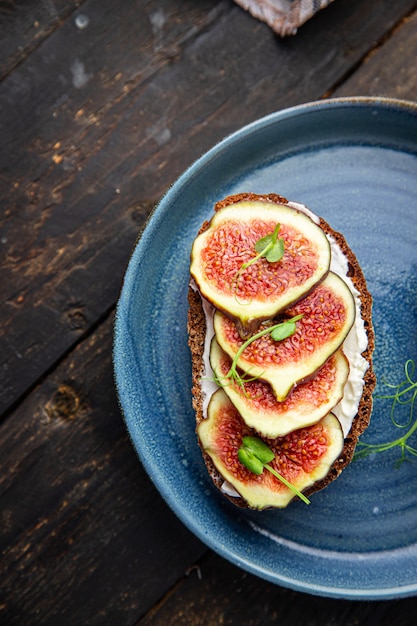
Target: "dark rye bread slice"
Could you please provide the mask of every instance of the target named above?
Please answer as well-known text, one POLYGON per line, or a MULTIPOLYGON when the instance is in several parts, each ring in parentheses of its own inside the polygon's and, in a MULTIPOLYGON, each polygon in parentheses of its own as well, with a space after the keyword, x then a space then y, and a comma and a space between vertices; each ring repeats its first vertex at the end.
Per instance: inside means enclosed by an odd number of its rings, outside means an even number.
MULTIPOLYGON (((372 394, 376 383, 376 379, 372 365, 372 358, 375 342, 374 332, 372 322, 372 297, 368 290, 364 274, 355 255, 348 245, 343 235, 333 229, 324 219, 320 218, 319 224, 325 233, 333 237, 348 260, 348 276, 359 293, 361 305, 361 314, 367 334, 368 342, 367 348, 362 354, 369 366, 364 376, 364 387, 358 410, 348 434, 341 454, 331 467, 327 476, 310 487, 304 494, 308 496, 324 488, 331 482, 336 479, 347 465, 351 462, 359 436, 364 432, 369 424, 372 410, 372 394)), ((188 313, 188 341, 191 353, 192 363, 192 402, 196 417, 196 426, 204 419, 203 410, 203 394, 201 386, 201 379, 206 375, 203 357, 206 333, 206 320, 203 308, 202 299, 198 291, 190 287, 188 293, 189 308, 188 313)), ((249 200, 288 204, 288 200, 276 194, 261 195, 250 193, 244 193, 236 195, 229 196, 215 204, 215 211, 234 203, 249 200)), ((209 455, 202 450, 203 457, 209 474, 217 488, 221 489, 224 480, 215 467, 209 455)), ((236 505, 246 509, 247 505, 243 498, 230 496, 224 492, 221 492, 236 505)), ((205 222, 199 232, 202 232, 208 228, 209 222, 205 222)))

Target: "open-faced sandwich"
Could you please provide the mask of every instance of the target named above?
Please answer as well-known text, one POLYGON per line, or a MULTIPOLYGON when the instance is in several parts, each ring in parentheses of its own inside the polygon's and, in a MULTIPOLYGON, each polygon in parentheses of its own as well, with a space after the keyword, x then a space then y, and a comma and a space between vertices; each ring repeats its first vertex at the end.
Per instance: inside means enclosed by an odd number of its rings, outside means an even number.
POLYGON ((294 497, 309 502, 309 496, 333 481, 351 461, 357 440, 369 423, 375 382, 372 366, 374 339, 371 315, 372 301, 359 263, 343 237, 303 205, 290 202, 275 194, 261 195, 245 193, 225 198, 216 204, 213 219, 203 224, 193 244, 191 255, 188 329, 193 371, 192 391, 198 438, 208 470, 216 486, 236 505, 258 509, 286 506, 294 497))

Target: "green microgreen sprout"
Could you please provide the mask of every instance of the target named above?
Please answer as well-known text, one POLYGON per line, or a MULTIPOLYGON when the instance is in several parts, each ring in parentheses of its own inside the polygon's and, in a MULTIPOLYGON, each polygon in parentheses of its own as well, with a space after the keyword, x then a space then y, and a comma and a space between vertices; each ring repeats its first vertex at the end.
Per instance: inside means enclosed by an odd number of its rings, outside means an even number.
POLYGON ((413 380, 415 368, 414 360, 408 359, 404 365, 405 379, 397 385, 388 383, 383 383, 394 391, 392 394, 378 395, 377 398, 392 400, 390 415, 391 420, 395 427, 402 429, 408 428, 407 432, 402 436, 391 441, 379 444, 370 444, 360 441, 358 442, 356 451, 354 457, 354 461, 376 453, 383 452, 398 447, 401 449, 401 455, 395 464, 398 468, 405 460, 409 460, 407 453, 413 457, 417 457, 417 448, 411 446, 408 442, 411 437, 417 430, 417 419, 413 420, 414 405, 417 398, 417 381, 413 380), (403 424, 399 423, 396 418, 396 412, 399 407, 409 405, 408 418, 407 423, 403 424))
POLYGON ((261 377, 260 376, 248 377, 250 370, 242 376, 238 370, 238 362, 243 352, 251 343, 264 336, 269 334, 274 341, 281 341, 289 337, 295 333, 296 329, 296 322, 302 318, 304 314, 299 314, 289 319, 271 326, 267 327, 253 335, 244 342, 237 351, 234 357, 230 368, 227 374, 221 377, 215 375, 215 382, 221 386, 225 386, 230 381, 234 381, 241 389, 246 396, 245 383, 251 382, 261 377))
POLYGON ((258 258, 265 257, 268 262, 277 262, 284 256, 284 238, 278 238, 280 227, 281 224, 277 223, 273 232, 259 239, 255 244, 255 249, 258 254, 253 260, 246 265, 256 262, 258 258))
POLYGON ((271 263, 279 261, 284 256, 284 239, 278 237, 281 224, 277 223, 273 232, 259 239, 255 244, 255 250, 258 254, 247 262, 242 264, 238 271, 234 280, 234 288, 237 290, 239 280, 244 271, 249 267, 257 262, 261 258, 266 258, 267 261, 271 263))
POLYGON ((238 459, 248 470, 257 475, 261 475, 265 468, 270 472, 306 504, 310 504, 310 500, 306 496, 290 483, 278 472, 269 464, 275 459, 274 452, 270 449, 264 441, 257 437, 249 436, 245 436, 242 440, 242 444, 238 451, 238 459))

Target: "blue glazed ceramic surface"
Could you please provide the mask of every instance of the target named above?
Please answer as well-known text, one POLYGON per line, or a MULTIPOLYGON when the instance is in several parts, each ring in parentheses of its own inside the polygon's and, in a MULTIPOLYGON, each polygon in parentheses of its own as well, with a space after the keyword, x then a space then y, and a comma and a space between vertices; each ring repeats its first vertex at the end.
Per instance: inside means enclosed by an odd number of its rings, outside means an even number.
MULTIPOLYGON (((379 380, 377 392, 384 393, 383 379, 401 382, 405 360, 411 358, 417 361, 416 320, 417 252, 417 105, 389 100, 343 99, 318 102, 273 114, 242 129, 211 149, 180 177, 154 211, 132 255, 117 308, 114 355, 117 390, 131 440, 143 464, 165 500, 186 526, 211 548, 240 567, 277 584, 313 594, 354 599, 384 599, 417 594, 417 464, 409 462, 395 470, 399 449, 352 463, 330 487, 314 495, 310 507, 295 501, 285 510, 258 512, 238 510, 215 490, 206 472, 196 440, 190 392, 191 370, 186 328, 190 246, 202 222, 211 216, 214 202, 239 191, 273 192, 306 204, 343 234, 360 261, 374 299, 374 323, 376 335, 375 368, 379 380)), ((390 419, 388 401, 376 399, 370 427, 362 439, 375 444, 399 436, 390 419)))

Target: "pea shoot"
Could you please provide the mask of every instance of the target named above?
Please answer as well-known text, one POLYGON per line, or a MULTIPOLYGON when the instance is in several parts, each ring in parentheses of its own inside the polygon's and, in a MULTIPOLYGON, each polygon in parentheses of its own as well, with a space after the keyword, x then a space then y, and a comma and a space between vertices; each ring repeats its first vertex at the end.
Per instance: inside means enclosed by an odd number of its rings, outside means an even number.
POLYGON ((259 239, 255 244, 255 250, 258 254, 247 262, 242 264, 237 273, 234 282, 234 287, 237 291, 239 281, 243 273, 247 268, 256 263, 259 259, 264 258, 270 263, 277 262, 283 257, 285 251, 284 248, 284 239, 278 237, 281 224, 277 223, 272 233, 269 234, 259 239))
POLYGON ((383 452, 394 448, 399 447, 401 451, 401 455, 396 463, 397 467, 410 457, 407 456, 417 457, 417 448, 413 447, 408 443, 411 437, 417 431, 417 419, 413 420, 414 405, 417 398, 417 381, 413 380, 415 368, 414 360, 408 359, 404 365, 405 379, 397 385, 388 383, 384 384, 393 390, 393 393, 384 395, 376 396, 382 399, 392 400, 391 406, 390 417, 392 422, 397 428, 402 429, 408 428, 407 432, 402 436, 391 441, 379 444, 369 444, 359 440, 354 457, 355 461, 373 454, 383 452), (397 421, 396 414, 398 407, 409 405, 408 420, 406 424, 402 424, 397 421))
POLYGON ((264 336, 269 334, 274 341, 281 341, 289 337, 295 333, 296 329, 296 322, 302 318, 304 314, 300 314, 289 319, 263 329, 252 336, 241 345, 234 357, 230 368, 227 374, 221 377, 215 375, 215 380, 221 387, 233 380, 241 389, 245 394, 245 383, 253 381, 261 376, 249 377, 250 370, 245 374, 240 374, 238 370, 238 363, 241 356, 244 351, 251 343, 264 336))
POLYGON ((249 436, 245 436, 242 440, 242 444, 238 451, 238 459, 248 470, 257 475, 261 475, 265 468, 270 472, 306 504, 310 504, 310 500, 301 492, 289 482, 269 464, 275 459, 274 452, 270 449, 264 441, 257 437, 249 436))

